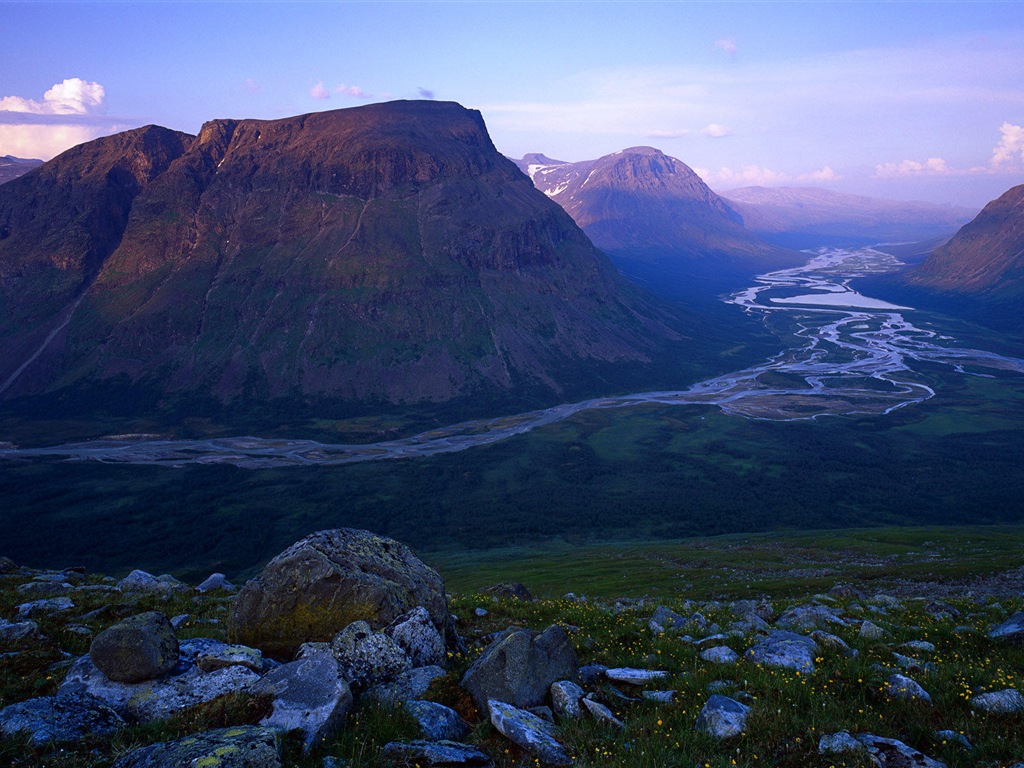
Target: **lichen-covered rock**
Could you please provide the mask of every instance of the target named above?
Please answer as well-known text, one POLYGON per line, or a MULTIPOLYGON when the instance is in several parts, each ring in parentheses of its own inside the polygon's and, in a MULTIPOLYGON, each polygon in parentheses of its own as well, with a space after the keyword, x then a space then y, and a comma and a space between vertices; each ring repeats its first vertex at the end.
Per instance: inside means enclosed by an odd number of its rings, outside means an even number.
POLYGON ((645 685, 650 682, 668 677, 668 672, 664 670, 652 670, 627 667, 619 667, 617 668, 609 668, 604 670, 604 675, 608 680, 633 685, 645 685))
POLYGON ((745 731, 747 717, 750 711, 749 707, 731 698, 718 694, 713 694, 700 710, 696 725, 697 730, 702 731, 718 739, 724 739, 738 736, 745 731))
POLYGON ((969 704, 972 709, 991 713, 1004 714, 1009 713, 1024 712, 1024 697, 1017 689, 1010 688, 1002 690, 984 693, 973 697, 969 700, 969 704))
POLYGON ((577 656, 564 629, 553 624, 541 633, 526 629, 508 630, 495 639, 465 673, 461 684, 471 695, 478 709, 485 711, 488 699, 495 699, 517 707, 528 707, 542 704, 551 684, 556 681, 573 677, 578 666, 577 656))
POLYGON ((455 643, 454 625, 449 616, 443 582, 439 574, 419 560, 408 547, 394 540, 365 531, 343 528, 315 533, 297 542, 273 559, 259 574, 241 589, 233 605, 229 623, 230 641, 258 648, 273 658, 290 659, 298 646, 307 641, 329 641, 341 630, 356 621, 366 621, 375 629, 382 629, 418 605, 424 607, 450 647, 455 643))
POLYGON ((177 666, 179 658, 179 645, 173 628, 167 616, 157 611, 151 611, 127 618, 101 632, 93 639, 89 652, 90 657, 97 668, 111 680, 117 682, 135 683, 155 678, 172 670, 177 666))
POLYGON ((379 702, 383 704, 394 705, 421 698, 426 694, 433 680, 444 676, 445 670, 438 666, 426 666, 408 670, 397 675, 392 681, 374 686, 365 691, 362 695, 361 700, 370 700, 379 702))
POLYGON ((196 664, 203 672, 211 672, 225 667, 239 665, 258 673, 263 671, 264 661, 259 650, 240 645, 233 645, 224 643, 198 653, 195 659, 196 664))
POLYGON ((300 659, 277 667, 260 680, 257 691, 270 692, 274 697, 272 713, 260 721, 260 725, 287 731, 300 730, 303 734, 304 749, 308 750, 323 740, 341 725, 353 705, 353 697, 347 682, 339 677, 338 665, 331 652, 324 650, 318 653, 311 653, 300 659))
POLYGON ((848 623, 839 616, 837 610, 827 606, 814 604, 807 604, 792 608, 782 614, 775 622, 776 626, 781 629, 796 631, 809 631, 817 629, 825 629, 836 626, 844 626, 848 623))
POLYGON ((706 661, 724 665, 737 663, 739 656, 737 653, 727 646, 715 646, 705 650, 700 653, 700 658, 706 661))
POLYGON ((19 734, 28 734, 33 745, 79 741, 88 734, 107 735, 126 725, 124 720, 115 712, 101 701, 86 694, 34 698, 8 706, 0 711, 0 734, 10 737, 19 734))
POLYGON ((14 642, 38 636, 39 632, 38 626, 36 622, 29 620, 18 622, 10 622, 4 619, 0 619, 0 641, 9 642, 14 642))
POLYGON ((367 622, 358 620, 339 632, 331 643, 331 650, 338 663, 340 676, 355 687, 366 688, 393 680, 400 674, 412 668, 412 661, 400 644, 384 633, 375 633, 367 622))
POLYGON ((224 573, 213 573, 206 579, 196 587, 196 592, 203 593, 219 590, 230 592, 236 590, 235 586, 228 581, 224 573))
POLYGON ((846 656, 858 656, 858 650, 852 649, 843 639, 833 634, 818 630, 811 633, 810 637, 824 649, 840 653, 846 656))
POLYGON ((74 607, 74 602, 70 597, 64 596, 59 597, 35 600, 20 604, 16 608, 19 617, 25 619, 34 615, 59 613, 70 609, 74 607))
POLYGON ((538 758, 543 762, 558 766, 571 765, 573 761, 556 737, 556 729, 552 724, 531 713, 500 701, 490 700, 486 703, 492 724, 498 732, 538 758))
POLYGON ((894 698, 913 700, 922 700, 927 702, 931 702, 931 696, 917 682, 910 678, 899 674, 893 674, 887 679, 885 688, 888 695, 894 698))
POLYGON ((381 754, 386 764, 405 766, 422 766, 422 768, 453 768, 457 766, 478 767, 492 765, 489 756, 473 746, 451 741, 408 740, 388 743, 383 747, 381 754))
POLYGON ((883 628, 868 620, 864 620, 861 625, 859 633, 861 638, 867 640, 883 640, 888 634, 883 628))
POLYGON ((841 731, 831 734, 823 734, 819 740, 818 749, 818 753, 822 755, 829 754, 840 754, 848 752, 862 752, 866 751, 866 746, 845 731, 841 731))
POLYGON ((625 724, 617 718, 608 707, 601 703, 589 698, 583 698, 582 703, 586 709, 598 724, 603 725, 611 726, 618 729, 625 729, 625 724))
POLYGON ((867 734, 860 734, 856 737, 866 748, 874 764, 881 768, 946 768, 945 763, 932 759, 915 749, 898 740, 867 734))
POLYGON ((436 702, 417 700, 411 700, 404 705, 405 710, 416 720, 425 739, 432 741, 452 740, 457 741, 465 736, 468 732, 469 726, 453 709, 436 702))
POLYGON ((274 729, 254 726, 239 726, 194 734, 175 740, 142 747, 123 756, 114 764, 114 768, 182 768, 186 767, 203 768, 281 768, 280 751, 277 733, 274 729))
POLYGON ((423 606, 418 606, 397 619, 385 629, 385 633, 399 644, 405 651, 411 660, 414 667, 433 666, 445 666, 447 661, 447 651, 445 641, 434 625, 427 610, 423 606))
POLYGON ((141 570, 134 570, 116 585, 116 589, 123 592, 146 592, 160 594, 166 594, 186 591, 190 588, 182 582, 167 574, 156 576, 141 570))
POLYGON ((554 682, 550 688, 550 695, 554 714, 561 719, 577 719, 581 713, 581 707, 580 703, 585 691, 578 685, 571 681, 563 680, 554 682))

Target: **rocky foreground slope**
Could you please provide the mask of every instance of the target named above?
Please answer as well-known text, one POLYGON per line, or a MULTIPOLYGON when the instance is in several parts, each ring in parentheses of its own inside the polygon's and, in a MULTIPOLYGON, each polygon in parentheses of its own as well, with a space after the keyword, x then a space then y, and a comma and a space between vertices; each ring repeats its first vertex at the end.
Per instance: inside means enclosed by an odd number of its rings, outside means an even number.
POLYGON ((1024 766, 1024 705, 1019 677, 1024 661, 1024 603, 1019 593, 1000 599, 899 599, 846 585, 782 605, 766 599, 734 601, 592 601, 581 595, 535 601, 523 585, 503 583, 466 597, 446 597, 440 577, 398 542, 361 531, 343 529, 318 533, 292 545, 239 591, 218 573, 194 589, 171 578, 134 572, 120 582, 75 571, 30 571, 4 558, 0 578, 0 759, 17 766, 350 766, 565 765, 594 766, 870 766, 874 767, 1024 766))
POLYGON ((279 402, 345 404, 446 402, 466 397, 559 396, 567 389, 597 388, 611 369, 642 370, 656 352, 680 337, 663 322, 668 318, 619 275, 566 214, 541 194, 493 147, 480 114, 450 102, 395 102, 273 120, 212 120, 195 137, 154 125, 87 142, 0 188, 0 399, 90 388, 120 409, 153 411, 155 405, 192 398, 191 404, 279 402))

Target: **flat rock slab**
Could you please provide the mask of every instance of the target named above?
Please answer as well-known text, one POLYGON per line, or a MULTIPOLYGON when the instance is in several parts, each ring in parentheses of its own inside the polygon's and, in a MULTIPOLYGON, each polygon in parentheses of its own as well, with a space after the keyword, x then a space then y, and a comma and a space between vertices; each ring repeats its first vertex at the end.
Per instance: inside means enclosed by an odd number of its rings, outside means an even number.
POLYGON ((614 682, 625 683, 633 685, 644 685, 652 681, 667 678, 669 673, 663 670, 650 670, 646 669, 623 667, 625 668, 609 668, 604 671, 605 676, 610 680, 614 682))
POLYGON ((101 701, 87 695, 75 696, 40 697, 13 704, 0 710, 0 733, 9 737, 18 734, 30 734, 30 742, 35 745, 78 741, 88 734, 107 735, 124 726, 126 722, 115 712, 101 701))
POLYGON ((867 747, 844 730, 833 734, 823 734, 819 740, 818 749, 818 753, 822 755, 829 754, 839 754, 849 752, 865 752, 867 747))
POLYGON ((487 702, 492 725, 503 735, 544 762, 560 766, 571 765, 573 761, 556 737, 556 730, 552 724, 533 714, 499 701, 491 700, 487 702))
POLYGON ((751 647, 746 653, 747 658, 759 664, 781 667, 803 672, 810 672, 814 670, 814 657, 817 647, 814 639, 790 632, 775 630, 765 639, 751 647))
POLYGON ((1024 643, 1024 611, 1019 611, 1014 614, 1005 622, 996 627, 990 632, 988 636, 993 639, 1004 641, 1019 645, 1024 643))
POLYGON ((177 768, 207 766, 219 768, 281 768, 280 752, 277 733, 274 729, 251 726, 241 726, 199 733, 175 740, 151 745, 134 750, 118 760, 112 768, 177 768))
POLYGON ((894 698, 910 700, 922 700, 930 703, 931 699, 930 695, 917 682, 910 678, 899 674, 893 674, 887 679, 885 687, 887 694, 894 698))
POLYGON ((897 740, 877 736, 870 734, 861 734, 856 737, 866 748, 873 761, 881 768, 947 768, 946 764, 928 757, 917 750, 897 740))
POLYGON ((263 672, 264 662, 261 651, 246 646, 224 644, 198 654, 195 661, 198 667, 205 672, 209 672, 229 666, 242 666, 258 673, 263 672))
POLYGON ((746 720, 750 711, 749 707, 733 699, 719 694, 711 696, 702 708, 697 720, 696 726, 697 730, 707 733, 716 739, 724 739, 738 736, 746 730, 746 720))
POLYGON ((997 714, 1015 713, 1024 711, 1024 697, 1015 689, 1009 688, 1001 691, 997 691, 980 694, 970 699, 969 704, 972 709, 997 714))
POLYGON ((383 747, 381 755, 387 763, 405 766, 418 765, 424 768, 457 768, 461 766, 487 766, 492 765, 489 756, 475 747, 466 744, 444 740, 435 742, 426 740, 407 740, 409 741, 391 742, 383 747))

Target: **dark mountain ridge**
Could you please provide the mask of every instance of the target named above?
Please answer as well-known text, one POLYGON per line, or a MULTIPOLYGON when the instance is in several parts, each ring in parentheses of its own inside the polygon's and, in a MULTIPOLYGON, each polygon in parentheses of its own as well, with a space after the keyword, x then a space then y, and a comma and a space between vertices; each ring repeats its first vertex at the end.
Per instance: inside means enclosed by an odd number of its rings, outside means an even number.
POLYGON ((43 160, 19 158, 10 155, 0 156, 0 184, 14 179, 28 172, 42 164, 43 160))
POLYGON ((0 343, 9 352, 0 363, 0 397, 29 396, 118 382, 158 392, 210 398, 220 402, 292 399, 308 402, 387 403, 446 402, 470 397, 559 396, 568 391, 597 389, 612 368, 641 378, 658 352, 680 340, 667 314, 620 277, 560 207, 544 198, 492 145, 480 114, 449 102, 396 102, 276 120, 214 120, 195 137, 152 125, 80 145, 0 189, 0 303, 11 309, 0 320, 0 343))

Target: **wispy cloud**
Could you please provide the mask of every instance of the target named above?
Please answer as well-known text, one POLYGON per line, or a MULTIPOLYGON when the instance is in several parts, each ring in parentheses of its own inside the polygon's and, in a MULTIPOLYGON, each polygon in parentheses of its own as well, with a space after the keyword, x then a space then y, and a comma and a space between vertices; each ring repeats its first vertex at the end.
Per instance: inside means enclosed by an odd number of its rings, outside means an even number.
POLYGON ((717 40, 714 44, 714 47, 722 51, 728 55, 731 56, 735 55, 738 49, 734 41, 730 38, 725 38, 717 40))
POLYGON ((726 126, 715 123, 711 123, 701 130, 701 133, 706 136, 712 138, 722 138, 730 136, 734 133, 732 129, 726 126))
POLYGON ((37 100, 15 95, 0 97, 0 155, 8 154, 20 157, 48 159, 73 146, 127 127, 105 116, 105 89, 101 84, 75 77, 55 84, 37 100))
POLYGON ((422 99, 431 100, 435 99, 435 93, 432 89, 428 89, 423 87, 418 87, 418 94, 422 99))
POLYGON ((690 131, 687 129, 669 130, 655 129, 646 134, 646 138, 661 139, 674 139, 683 137, 689 135, 690 131))
POLYGON ((261 87, 257 81, 252 77, 248 77, 241 84, 242 89, 248 93, 253 94, 257 93, 261 91, 261 87))
POLYGON ((713 187, 744 186, 769 186, 782 184, 791 181, 792 177, 788 173, 774 171, 757 165, 745 165, 737 170, 724 166, 717 171, 706 169, 695 169, 698 175, 708 184, 713 187))
POLYGON ((367 99, 372 97, 372 94, 367 93, 359 85, 348 85, 343 83, 340 84, 334 89, 335 93, 352 98, 361 99, 367 99))
POLYGON ((309 90, 309 94, 313 99, 324 100, 330 98, 330 90, 324 85, 323 81, 319 81, 309 90))
POLYGON ((931 175, 948 175, 958 173, 948 165, 943 158, 934 157, 922 162, 907 159, 897 163, 893 162, 875 165, 875 177, 884 178, 931 175))
POLYGON ((796 177, 796 181, 807 182, 805 181, 816 182, 827 182, 839 180, 842 177, 829 166, 825 166, 819 170, 801 174, 796 177))

